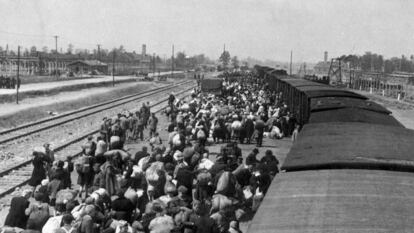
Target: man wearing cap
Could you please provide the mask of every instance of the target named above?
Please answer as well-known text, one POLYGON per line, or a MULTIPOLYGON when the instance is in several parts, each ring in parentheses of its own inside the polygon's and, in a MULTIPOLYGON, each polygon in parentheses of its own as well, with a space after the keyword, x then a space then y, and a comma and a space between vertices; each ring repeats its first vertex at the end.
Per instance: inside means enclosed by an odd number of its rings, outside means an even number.
POLYGON ((136 122, 134 132, 134 140, 137 140, 138 138, 142 141, 144 140, 144 136, 143 132, 144 128, 144 120, 143 113, 141 113, 137 111, 135 114, 136 114, 136 122))
POLYGON ((44 143, 43 148, 44 146, 45 156, 46 154, 45 159, 47 164, 46 165, 46 171, 49 171, 54 161, 55 161, 54 152, 50 147, 50 143, 46 142, 48 143, 44 143))

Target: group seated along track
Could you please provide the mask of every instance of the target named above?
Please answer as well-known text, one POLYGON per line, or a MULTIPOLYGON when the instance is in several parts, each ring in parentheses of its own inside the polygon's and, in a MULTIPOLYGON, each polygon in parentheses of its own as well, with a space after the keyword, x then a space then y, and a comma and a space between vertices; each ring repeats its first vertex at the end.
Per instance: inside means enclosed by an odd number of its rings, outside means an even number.
MULTIPOLYGON (((21 186, 27 183, 29 179, 31 174, 31 169, 30 169, 32 160, 29 159, 22 162, 11 164, 11 166, 7 167, 0 172, 0 182, 2 185, 0 192, 0 198, 15 190, 16 188, 21 186), (26 170, 30 171, 29 173, 25 172, 22 174, 20 174, 19 170, 26 170)), ((193 81, 183 82, 177 85, 173 85, 168 87, 161 90, 153 91, 147 92, 143 95, 138 95, 141 97, 134 97, 135 100, 140 100, 145 97, 150 97, 157 94, 164 94, 164 96, 172 91, 176 92, 176 95, 188 95, 188 92, 194 88, 193 81), (177 87, 185 90, 180 90, 176 91, 177 87)), ((53 148, 55 152, 67 150, 67 148, 77 144, 90 135, 98 134, 99 129, 92 129, 87 132, 54 148, 53 148)), ((167 99, 166 97, 161 97, 157 102, 153 102, 152 107, 159 106, 165 103, 167 99)), ((81 153, 78 149, 71 157, 76 157, 81 153)), ((164 106, 154 112, 160 112, 165 106, 164 106)), ((133 100, 128 100, 128 102, 132 102, 133 100)), ((129 110, 134 111, 133 108, 129 110)), ((106 110, 100 110, 101 112, 106 110)), ((80 148, 79 144, 77 148, 80 148)))

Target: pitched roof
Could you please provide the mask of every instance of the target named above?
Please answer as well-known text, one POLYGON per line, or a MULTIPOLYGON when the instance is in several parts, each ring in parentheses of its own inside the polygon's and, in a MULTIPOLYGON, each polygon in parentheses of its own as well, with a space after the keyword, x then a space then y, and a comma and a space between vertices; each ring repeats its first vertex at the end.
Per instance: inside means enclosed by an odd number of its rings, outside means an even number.
POLYGON ((82 63, 89 66, 107 66, 107 64, 99 61, 97 60, 78 60, 73 62, 72 62, 67 65, 70 65, 68 66, 73 65, 77 63, 82 63))

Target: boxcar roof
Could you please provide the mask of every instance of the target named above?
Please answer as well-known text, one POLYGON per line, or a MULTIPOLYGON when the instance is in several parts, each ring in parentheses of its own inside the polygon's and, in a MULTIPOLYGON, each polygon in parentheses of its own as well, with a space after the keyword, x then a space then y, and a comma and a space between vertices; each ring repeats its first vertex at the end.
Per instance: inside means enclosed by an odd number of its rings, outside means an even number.
POLYGON ((314 82, 302 79, 296 79, 292 78, 290 79, 285 79, 284 82, 288 83, 293 86, 295 87, 304 86, 323 86, 328 87, 327 85, 314 82))
POLYGON ((411 232, 414 227, 414 174, 410 173, 400 172, 369 170, 347 170, 329 170, 309 171, 282 173, 275 177, 260 207, 248 229, 248 233, 299 232, 362 232, 366 233, 389 232, 411 232))
POLYGON ((331 122, 333 123, 311 124, 306 124, 291 149, 281 169, 288 171, 320 169, 347 168, 370 169, 397 170, 402 171, 414 171, 414 131, 400 127, 396 127, 377 124, 372 124, 353 122, 331 122))
POLYGON ((363 99, 367 99, 368 98, 364 96, 351 91, 343 90, 324 85, 322 86, 309 86, 297 87, 298 90, 304 92, 309 98, 328 97, 346 97, 363 99))
POLYGON ((320 98, 315 98, 311 99, 311 111, 318 111, 330 109, 347 108, 355 108, 378 112, 388 114, 392 113, 391 112, 381 105, 378 104, 374 102, 365 100, 345 97, 322 97, 320 98))
POLYGON ((378 124, 387 125, 404 128, 404 126, 392 116, 388 114, 363 109, 353 108, 341 108, 337 109, 333 109, 322 111, 312 112, 309 119, 308 123, 313 123, 336 122, 358 122, 374 124, 378 124))

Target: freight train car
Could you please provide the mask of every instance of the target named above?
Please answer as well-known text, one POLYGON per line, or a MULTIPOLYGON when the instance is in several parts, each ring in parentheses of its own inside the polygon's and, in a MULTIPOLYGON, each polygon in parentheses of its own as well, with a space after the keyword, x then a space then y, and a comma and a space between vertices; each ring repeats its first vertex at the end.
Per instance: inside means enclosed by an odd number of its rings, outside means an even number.
POLYGON ((222 79, 218 78, 205 78, 201 80, 201 91, 204 92, 212 93, 218 95, 219 95, 222 93, 223 83, 222 79))
POLYGON ((411 232, 414 227, 414 203, 412 199, 414 192, 414 131, 405 128, 384 108, 357 94, 327 86, 309 85, 286 77, 278 80, 284 99, 297 102, 301 111, 307 111, 304 127, 297 137, 281 168, 283 172, 274 178, 264 200, 249 227, 248 232, 411 232))

